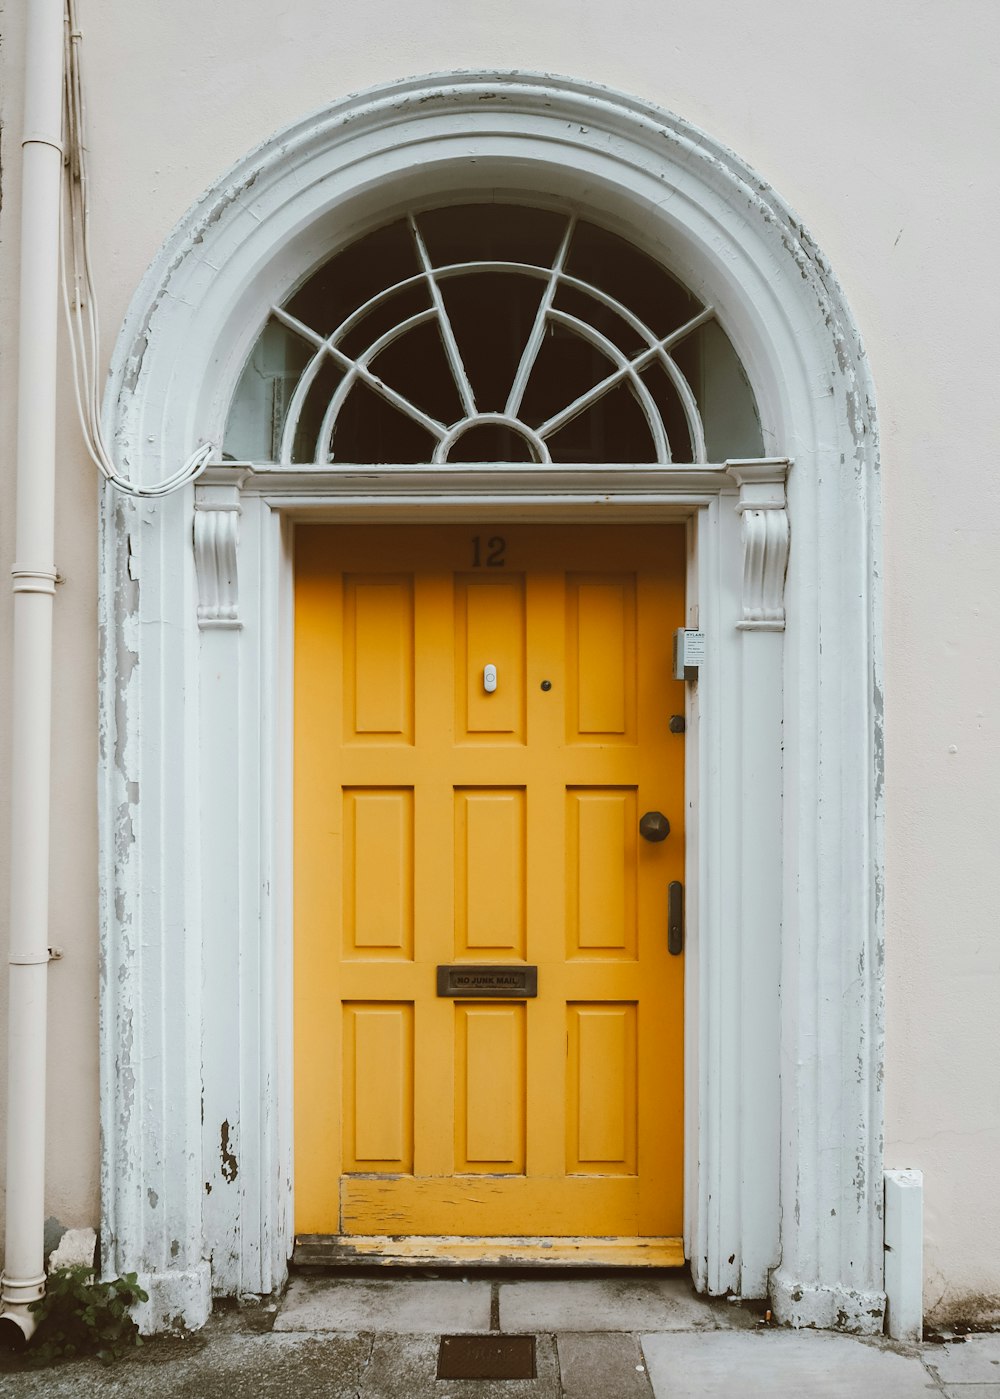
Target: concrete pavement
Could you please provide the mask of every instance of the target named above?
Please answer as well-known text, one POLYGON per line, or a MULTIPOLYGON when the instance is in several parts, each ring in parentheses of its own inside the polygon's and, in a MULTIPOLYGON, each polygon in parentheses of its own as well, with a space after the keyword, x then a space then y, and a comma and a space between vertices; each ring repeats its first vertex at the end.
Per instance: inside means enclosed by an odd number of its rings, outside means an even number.
POLYGON ((672 1274, 599 1276, 384 1276, 296 1277, 280 1306, 252 1306, 218 1312, 204 1330, 188 1337, 157 1338, 111 1369, 83 1360, 32 1372, 19 1359, 0 1357, 0 1394, 9 1399, 184 1399, 392 1399, 758 1399, 930 1399, 1000 1399, 1000 1334, 919 1347, 821 1332, 793 1332, 763 1325, 758 1309, 695 1297, 687 1280, 672 1274), (519 1333, 535 1336, 536 1377, 531 1379, 436 1379, 440 1337, 458 1333, 493 1338, 519 1333))

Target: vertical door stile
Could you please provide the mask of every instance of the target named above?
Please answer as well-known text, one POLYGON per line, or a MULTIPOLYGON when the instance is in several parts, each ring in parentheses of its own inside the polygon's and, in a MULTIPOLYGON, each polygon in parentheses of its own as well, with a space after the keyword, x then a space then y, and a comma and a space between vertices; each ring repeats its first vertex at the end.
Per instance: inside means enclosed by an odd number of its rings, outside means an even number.
MULTIPOLYGON (((454 709, 454 591, 451 573, 442 559, 432 570, 415 572, 415 659, 416 831, 415 895, 417 940, 415 957, 421 986, 432 984, 435 965, 452 962, 454 950, 453 787, 451 776, 455 734, 454 709)), ((417 1086, 415 1102, 416 1178, 451 1176, 455 1158, 453 1008, 449 1000, 423 995, 417 1007, 417 1086)))
POLYGON ((295 800, 297 920, 294 974, 295 1040, 296 1199, 300 1210, 313 1221, 317 1231, 340 1231, 339 1194, 329 1186, 341 1171, 341 1118, 335 1087, 341 1080, 341 1024, 337 1008, 337 974, 341 954, 342 804, 336 764, 343 727, 343 653, 341 576, 328 568, 308 541, 297 556, 296 658, 299 669, 295 691, 295 800))
POLYGON ((564 575, 545 560, 542 548, 529 575, 527 635, 528 793, 528 962, 538 966, 543 994, 528 1004, 529 1057, 527 1087, 528 1148, 527 1174, 532 1177, 558 1180, 565 1171, 566 1034, 563 987, 565 934, 565 781, 558 757, 566 742, 565 588, 564 575), (552 685, 548 690, 541 689, 544 680, 552 685))

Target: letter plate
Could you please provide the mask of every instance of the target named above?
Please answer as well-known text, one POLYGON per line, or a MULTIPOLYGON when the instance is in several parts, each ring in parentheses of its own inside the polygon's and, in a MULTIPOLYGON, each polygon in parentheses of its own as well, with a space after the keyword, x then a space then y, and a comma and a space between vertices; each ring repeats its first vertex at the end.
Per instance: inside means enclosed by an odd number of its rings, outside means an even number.
POLYGON ((463 964, 459 965, 439 965, 437 969, 437 996, 442 997, 498 998, 532 998, 537 996, 537 967, 514 964, 492 965, 463 964))

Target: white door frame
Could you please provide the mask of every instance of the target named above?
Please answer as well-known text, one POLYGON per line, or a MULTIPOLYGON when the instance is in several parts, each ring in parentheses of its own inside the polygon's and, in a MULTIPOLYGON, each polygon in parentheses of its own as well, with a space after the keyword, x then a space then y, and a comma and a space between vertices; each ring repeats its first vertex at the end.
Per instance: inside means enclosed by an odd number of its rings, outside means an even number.
POLYGON ((198 487, 154 505, 105 495, 102 524, 102 1169, 104 1267, 139 1271, 150 1293, 143 1329, 201 1324, 215 1294, 268 1293, 282 1281, 291 1244, 290 559, 295 519, 689 519, 689 622, 705 630, 709 649, 698 685, 689 687, 689 955, 686 976, 686 1245, 699 1289, 765 1296, 789 1323, 882 1329, 881 856, 877 457, 870 383, 854 323, 824 259, 777 196, 732 154, 677 118, 606 90, 567 80, 496 73, 410 80, 340 103, 280 133, 243 160, 183 218, 138 288, 115 351, 106 415, 121 466, 146 483, 168 473, 201 441, 220 442, 236 379, 271 306, 345 242, 404 208, 496 194, 519 203, 565 202, 641 245, 717 311, 757 394, 768 460, 696 468, 284 470, 237 464, 212 468, 198 487))

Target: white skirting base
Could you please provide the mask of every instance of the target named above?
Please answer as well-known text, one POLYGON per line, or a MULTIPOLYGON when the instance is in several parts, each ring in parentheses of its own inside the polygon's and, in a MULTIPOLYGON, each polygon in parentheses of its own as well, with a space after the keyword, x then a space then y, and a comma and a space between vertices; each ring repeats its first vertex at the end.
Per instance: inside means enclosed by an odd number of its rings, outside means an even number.
POLYGON ((884 1292, 854 1290, 841 1287, 805 1284, 779 1272, 772 1277, 771 1302, 775 1318, 780 1324, 802 1328, 833 1329, 856 1334, 880 1334, 883 1330, 886 1299, 884 1292))
POLYGON ((191 1269, 147 1274, 140 1273, 138 1279, 140 1285, 149 1295, 148 1302, 139 1304, 132 1312, 142 1335, 173 1333, 198 1329, 206 1323, 212 1311, 211 1268, 206 1261, 191 1269))

